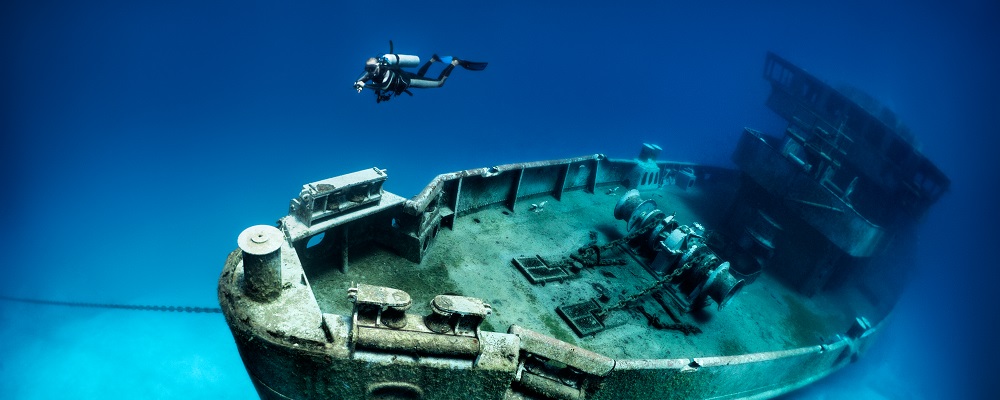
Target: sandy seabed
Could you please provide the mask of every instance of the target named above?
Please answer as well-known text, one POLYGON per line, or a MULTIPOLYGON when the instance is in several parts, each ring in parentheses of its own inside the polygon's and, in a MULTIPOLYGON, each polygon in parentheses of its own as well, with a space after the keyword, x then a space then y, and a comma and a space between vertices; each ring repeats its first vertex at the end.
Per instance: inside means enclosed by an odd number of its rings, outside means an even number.
POLYGON ((210 314, 93 309, 11 303, 0 303, 0 399, 253 399, 257 396, 242 364, 223 316, 217 313, 210 314))

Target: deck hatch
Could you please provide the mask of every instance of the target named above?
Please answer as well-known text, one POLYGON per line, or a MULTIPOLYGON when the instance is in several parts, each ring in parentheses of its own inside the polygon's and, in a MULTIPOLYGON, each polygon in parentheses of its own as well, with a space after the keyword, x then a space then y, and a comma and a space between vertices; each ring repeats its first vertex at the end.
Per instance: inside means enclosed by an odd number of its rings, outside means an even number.
POLYGON ((565 305, 557 307, 556 311, 581 338, 604 330, 605 327, 593 314, 601 309, 600 305, 593 300, 583 302, 569 305, 565 305))
POLYGON ((532 284, 538 284, 553 281, 566 279, 570 276, 565 270, 557 266, 548 265, 541 257, 537 256, 521 257, 513 258, 512 263, 520 270, 521 270, 532 284))

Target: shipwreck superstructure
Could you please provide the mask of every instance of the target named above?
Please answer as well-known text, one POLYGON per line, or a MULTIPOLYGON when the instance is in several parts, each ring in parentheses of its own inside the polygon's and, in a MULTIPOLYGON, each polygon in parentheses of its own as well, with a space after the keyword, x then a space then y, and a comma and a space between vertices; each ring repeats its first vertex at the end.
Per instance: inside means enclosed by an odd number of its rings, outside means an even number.
POLYGON ((577 399, 770 397, 808 384, 851 362, 869 345, 900 290, 907 264, 890 260, 906 248, 907 232, 948 187, 948 179, 918 151, 894 116, 854 92, 834 89, 774 54, 767 55, 764 77, 773 85, 768 105, 790 123, 782 136, 744 129, 733 157, 739 170, 659 160, 660 146, 645 143, 635 159, 615 159, 599 154, 567 159, 493 166, 440 175, 409 200, 384 190, 387 172, 376 168, 305 184, 277 226, 255 225, 242 233, 220 276, 219 300, 248 372, 261 398, 480 399, 577 399))
POLYGON ((835 89, 778 56, 769 53, 765 66, 764 76, 773 88, 766 105, 789 122, 783 136, 771 136, 746 128, 733 157, 744 176, 738 199, 735 230, 743 229, 747 234, 741 244, 756 258, 742 266, 748 271, 760 271, 765 264, 788 284, 811 296, 829 284, 857 283, 886 313, 900 293, 908 264, 882 259, 887 253, 894 257, 900 256, 900 243, 894 243, 898 235, 911 235, 915 222, 947 191, 950 181, 933 163, 920 153, 907 127, 891 112, 860 91, 850 88, 835 89))

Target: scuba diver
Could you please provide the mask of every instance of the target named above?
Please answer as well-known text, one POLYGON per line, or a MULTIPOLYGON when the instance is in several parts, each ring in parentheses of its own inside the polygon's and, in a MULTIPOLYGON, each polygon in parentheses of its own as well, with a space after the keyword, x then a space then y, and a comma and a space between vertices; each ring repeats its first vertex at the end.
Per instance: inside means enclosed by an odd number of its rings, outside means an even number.
POLYGON ((415 73, 401 69, 408 67, 416 67, 420 62, 419 56, 396 54, 392 53, 392 44, 390 40, 390 53, 377 57, 371 57, 366 61, 365 70, 355 82, 353 87, 360 93, 365 87, 375 91, 377 103, 388 100, 404 92, 412 96, 408 88, 436 88, 442 86, 456 65, 468 70, 479 71, 486 69, 487 62, 474 62, 462 60, 454 57, 439 57, 435 54, 415 73), (424 76, 434 62, 443 62, 448 64, 436 79, 430 79, 424 76))

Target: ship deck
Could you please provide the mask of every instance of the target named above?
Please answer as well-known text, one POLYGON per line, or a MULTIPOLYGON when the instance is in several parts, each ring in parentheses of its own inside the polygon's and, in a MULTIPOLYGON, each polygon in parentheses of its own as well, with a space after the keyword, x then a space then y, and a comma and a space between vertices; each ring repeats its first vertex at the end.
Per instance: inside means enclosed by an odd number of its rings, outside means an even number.
MULTIPOLYGON (((459 216, 451 229, 441 229, 433 246, 418 265, 374 244, 351 249, 348 274, 333 266, 313 266, 305 271, 322 312, 350 316, 352 304, 347 300, 347 290, 357 282, 406 290, 414 300, 410 313, 429 314, 429 301, 438 294, 455 294, 480 298, 492 305, 493 311, 481 328, 504 332, 513 323, 617 359, 649 359, 733 355, 780 350, 827 343, 847 331, 852 321, 868 307, 859 295, 825 292, 808 299, 765 273, 742 290, 721 312, 714 303, 704 310, 679 316, 683 322, 697 326, 703 332, 686 335, 680 331, 656 329, 637 311, 617 311, 608 318, 619 323, 592 336, 578 337, 556 312, 556 307, 599 298, 603 287, 609 298, 600 305, 609 306, 657 281, 637 260, 623 253, 626 265, 586 268, 571 279, 533 285, 511 261, 516 257, 539 255, 547 260, 564 258, 589 241, 591 231, 596 233, 598 245, 624 236, 626 224, 613 218, 613 209, 624 188, 608 195, 608 186, 592 194, 581 190, 564 193, 560 202, 549 196, 520 200, 513 211, 500 204, 459 216), (545 201, 542 211, 531 211, 530 206, 545 201)), ((681 224, 701 223, 709 230, 725 216, 726 206, 735 189, 733 183, 704 181, 686 190, 670 185, 641 194, 656 201, 661 210, 675 214, 681 224)), ((660 305, 648 298, 637 303, 654 312, 660 305)))

